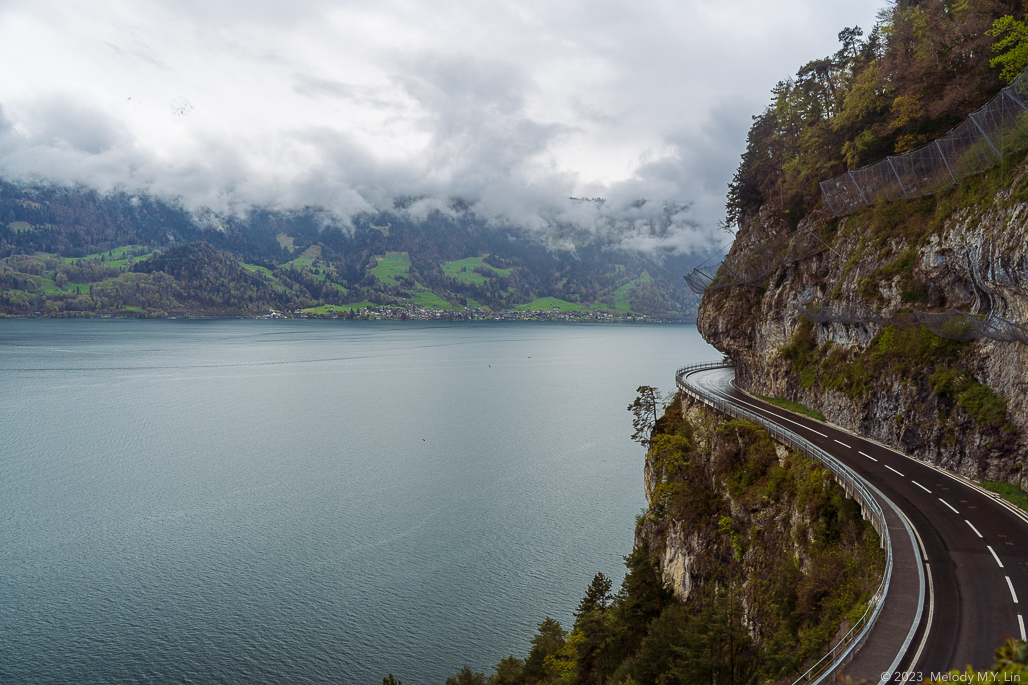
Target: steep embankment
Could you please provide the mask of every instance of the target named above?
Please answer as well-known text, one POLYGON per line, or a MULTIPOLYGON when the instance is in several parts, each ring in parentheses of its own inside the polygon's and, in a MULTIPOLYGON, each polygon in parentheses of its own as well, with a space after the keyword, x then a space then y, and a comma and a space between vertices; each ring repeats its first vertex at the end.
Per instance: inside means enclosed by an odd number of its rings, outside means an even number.
POLYGON ((697 322, 703 337, 735 360, 738 385, 753 392, 797 401, 822 412, 828 420, 975 479, 1011 481, 1028 487, 1021 469, 1028 447, 1028 345, 984 339, 964 341, 938 337, 915 322, 911 311, 938 312, 953 307, 982 317, 990 312, 1016 322, 1028 322, 1028 168, 1023 154, 942 194, 916 200, 879 204, 840 220, 816 210, 793 228, 769 203, 741 228, 727 261, 741 264, 777 241, 811 241, 809 231, 817 235, 819 251, 786 263, 755 283, 707 290, 697 322), (798 311, 809 305, 894 319, 899 324, 810 322, 798 311))
POLYGON ((800 454, 776 444, 766 432, 749 422, 730 420, 687 398, 676 400, 657 424, 645 468, 645 487, 650 506, 637 531, 636 545, 656 557, 667 584, 686 606, 707 605, 715 588, 739 593, 747 631, 754 643, 752 653, 755 669, 767 681, 789 676, 806 660, 820 656, 827 643, 858 616, 881 579, 883 557, 876 532, 862 519, 858 503, 848 499, 824 468, 800 454))

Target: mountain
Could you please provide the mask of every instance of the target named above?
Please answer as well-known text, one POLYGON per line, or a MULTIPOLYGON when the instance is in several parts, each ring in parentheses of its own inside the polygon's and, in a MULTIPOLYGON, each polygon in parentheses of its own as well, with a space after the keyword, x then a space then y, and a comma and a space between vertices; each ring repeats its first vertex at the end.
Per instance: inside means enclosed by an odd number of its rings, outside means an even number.
POLYGON ((649 255, 621 249, 615 239, 568 227, 546 236, 511 226, 493 227, 466 210, 414 218, 402 211, 357 215, 348 227, 324 210, 309 207, 290 211, 253 209, 243 216, 221 216, 209 211, 192 213, 176 204, 147 195, 39 185, 29 186, 0 181, 0 314, 64 316, 113 315, 163 316, 171 314, 248 315, 279 311, 330 314, 372 306, 413 307, 454 311, 562 310, 587 315, 643 316, 653 319, 690 320, 698 302, 681 278, 699 258, 670 252, 649 255))

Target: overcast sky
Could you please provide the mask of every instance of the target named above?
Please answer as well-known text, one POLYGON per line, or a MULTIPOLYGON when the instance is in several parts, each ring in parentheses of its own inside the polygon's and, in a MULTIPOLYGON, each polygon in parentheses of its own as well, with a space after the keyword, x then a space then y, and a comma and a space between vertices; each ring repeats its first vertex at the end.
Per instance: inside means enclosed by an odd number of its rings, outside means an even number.
POLYGON ((251 204, 282 207, 319 204, 344 217, 365 209, 389 207, 397 195, 425 196, 412 210, 424 212, 456 195, 474 204, 479 214, 538 228, 566 220, 596 230, 620 230, 634 245, 690 245, 722 219, 725 192, 742 152, 751 119, 770 101, 770 88, 808 61, 836 51, 838 30, 857 24, 869 31, 884 0, 591 0, 356 0, 351 2, 243 0, 0 0, 0 175, 148 191, 219 211, 240 211, 251 204), (653 238, 644 225, 661 215, 672 225, 668 235, 653 238), (604 205, 569 201, 570 196, 606 198, 604 205))

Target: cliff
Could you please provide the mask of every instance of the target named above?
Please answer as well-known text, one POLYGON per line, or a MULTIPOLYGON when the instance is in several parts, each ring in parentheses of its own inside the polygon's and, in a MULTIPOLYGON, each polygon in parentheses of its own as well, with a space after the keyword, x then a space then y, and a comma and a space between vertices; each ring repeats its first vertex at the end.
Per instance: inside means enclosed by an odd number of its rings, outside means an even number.
POLYGON ((858 503, 848 499, 824 468, 800 454, 776 444, 764 430, 745 421, 732 421, 687 398, 680 398, 670 405, 655 429, 645 467, 645 488, 650 505, 637 530, 636 549, 645 549, 656 558, 665 582, 683 604, 693 606, 709 602, 710 592, 738 592, 747 631, 757 646, 763 677, 772 680, 793 673, 808 658, 819 656, 826 645, 850 626, 880 582, 884 560, 877 533, 862 519, 858 503))
POLYGON ((942 194, 916 200, 879 204, 840 220, 818 209, 792 225, 768 202, 742 226, 726 261, 728 265, 751 262, 771 247, 816 236, 818 249, 799 254, 753 283, 718 287, 732 281, 723 267, 717 283, 704 294, 697 323, 702 337, 736 361, 737 385, 755 393, 797 401, 823 413, 832 422, 974 479, 1018 482, 1023 490, 1028 486, 1021 468, 1028 448, 1025 438, 1028 410, 1028 345, 984 339, 960 341, 938 336, 915 322, 913 311, 932 313, 954 308, 982 318, 989 313, 1016 322, 1028 322, 1028 166, 1022 153, 942 194), (871 313, 880 321, 810 323, 799 310, 815 304, 830 312, 871 313))

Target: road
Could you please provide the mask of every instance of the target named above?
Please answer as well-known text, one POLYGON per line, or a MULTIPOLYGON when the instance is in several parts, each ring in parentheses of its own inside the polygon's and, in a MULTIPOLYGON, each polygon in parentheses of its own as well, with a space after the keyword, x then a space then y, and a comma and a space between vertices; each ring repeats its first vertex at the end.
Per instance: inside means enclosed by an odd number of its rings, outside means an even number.
POLYGON ((995 663, 995 650, 1009 637, 1025 639, 1025 616, 1028 612, 1020 600, 1028 603, 1028 516, 965 480, 843 430, 770 405, 741 392, 733 387, 734 372, 730 367, 694 372, 688 382, 725 400, 739 404, 801 435, 850 466, 891 500, 908 519, 921 543, 924 567, 929 581, 920 626, 897 670, 919 673, 926 680, 930 673, 970 667, 988 669, 995 663))

